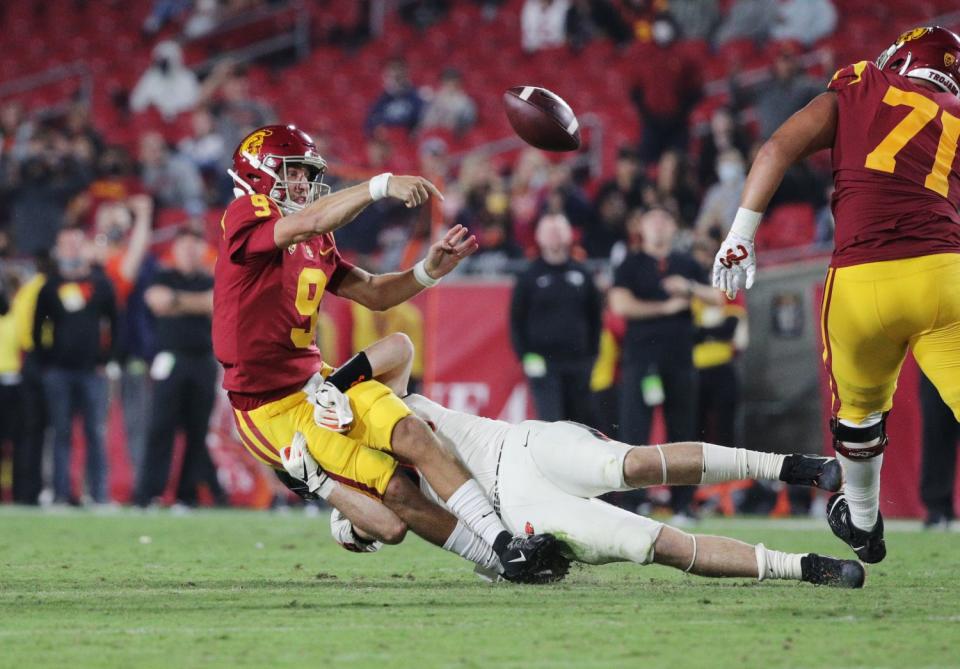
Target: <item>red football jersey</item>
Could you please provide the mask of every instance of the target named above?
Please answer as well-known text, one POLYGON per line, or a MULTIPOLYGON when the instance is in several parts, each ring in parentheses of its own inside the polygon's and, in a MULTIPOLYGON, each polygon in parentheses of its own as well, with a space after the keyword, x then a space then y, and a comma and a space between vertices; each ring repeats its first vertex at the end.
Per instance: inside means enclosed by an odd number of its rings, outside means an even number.
POLYGON ((321 368, 321 356, 315 342, 318 308, 325 290, 335 294, 339 282, 353 266, 341 258, 331 233, 278 250, 274 242, 274 228, 282 215, 275 202, 260 194, 235 199, 227 208, 221 221, 222 232, 214 277, 213 345, 215 354, 225 371, 223 384, 236 408, 248 410, 293 391, 321 368))
POLYGON ((837 71, 828 87, 837 94, 839 116, 832 154, 835 190, 831 204, 836 224, 833 266, 839 267, 868 262, 898 259, 945 252, 960 252, 960 177, 957 160, 957 144, 960 137, 960 101, 953 94, 926 89, 910 79, 880 69, 865 60, 837 71))

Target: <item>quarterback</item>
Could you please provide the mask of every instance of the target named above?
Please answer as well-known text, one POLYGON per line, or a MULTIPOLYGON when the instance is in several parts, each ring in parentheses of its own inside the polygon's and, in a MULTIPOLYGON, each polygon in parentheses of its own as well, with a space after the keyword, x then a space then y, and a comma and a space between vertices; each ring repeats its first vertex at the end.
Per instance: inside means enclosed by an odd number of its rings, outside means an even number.
POLYGON ((838 70, 823 93, 785 122, 762 147, 750 171, 733 225, 715 260, 713 282, 733 297, 741 285, 752 286, 756 266, 753 239, 762 215, 790 165, 819 150, 831 147, 835 190, 831 204, 835 221, 835 249, 826 279, 821 322, 824 360, 832 389, 834 447, 844 470, 845 488, 827 503, 829 527, 867 563, 880 562, 886 555, 883 520, 879 512, 880 468, 888 440, 884 429, 901 366, 908 349, 960 421, 960 174, 956 160, 960 128, 960 37, 941 27, 920 27, 904 33, 873 62, 862 61, 838 70))
MULTIPOLYGON (((504 527, 476 482, 456 459, 443 450, 433 432, 386 387, 373 379, 369 359, 358 355, 340 371, 353 377, 350 384, 341 383, 323 363, 315 343, 319 304, 327 291, 376 310, 391 308, 437 282, 477 248, 477 240, 458 225, 429 248, 426 258, 405 272, 372 275, 346 262, 338 251, 332 234, 377 199, 394 198, 413 208, 440 194, 430 182, 420 177, 382 174, 364 183, 330 194, 323 181, 326 165, 311 138, 294 126, 275 125, 258 129, 244 139, 235 152, 232 171, 236 197, 222 217, 214 287, 213 341, 242 441, 254 457, 282 473, 278 448, 291 442, 295 433, 303 434, 308 450, 331 478, 323 492, 330 502, 349 518, 365 504, 363 493, 381 499, 405 524, 426 539, 458 554, 478 555, 512 581, 532 580, 557 551, 553 536, 514 537, 504 527), (417 467, 446 504, 446 509, 427 499, 405 476, 395 476, 399 459, 417 467), (336 409, 332 423, 324 422, 322 407, 336 409)), ((402 537, 402 529, 389 534, 394 541, 402 537)))
MULTIPOLYGON (((836 559, 811 553, 790 554, 720 536, 692 535, 595 499, 606 492, 628 490, 654 485, 687 485, 745 479, 766 479, 836 490, 841 486, 841 469, 835 459, 802 455, 779 455, 693 442, 637 447, 614 441, 594 430, 577 423, 528 421, 516 425, 449 410, 421 395, 407 395, 403 401, 435 430, 444 446, 466 465, 509 528, 516 532, 546 531, 558 536, 572 559, 589 564, 628 561, 640 564, 659 563, 702 576, 797 580, 840 587, 862 587, 866 573, 858 561, 836 559)), ((335 513, 330 520, 335 540, 358 553, 377 550, 376 535, 366 523, 377 518, 376 512, 354 523, 335 513)), ((407 338, 392 335, 369 348, 370 353, 392 347, 401 374, 386 366, 384 378, 398 395, 406 395, 408 362, 414 354, 407 338)), ((299 438, 280 453, 288 472, 296 479, 323 477, 299 438)), ((422 478, 423 489, 435 499, 439 499, 422 478)))

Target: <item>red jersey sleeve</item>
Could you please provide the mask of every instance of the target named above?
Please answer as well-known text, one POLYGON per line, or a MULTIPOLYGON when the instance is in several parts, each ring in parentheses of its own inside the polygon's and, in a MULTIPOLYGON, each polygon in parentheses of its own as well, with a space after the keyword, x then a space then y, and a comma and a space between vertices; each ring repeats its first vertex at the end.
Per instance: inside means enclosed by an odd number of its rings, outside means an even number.
POLYGON ((827 86, 828 91, 838 92, 850 85, 861 83, 865 69, 873 64, 866 61, 862 61, 843 67, 836 71, 827 86))
POLYGON ((274 241, 274 228, 282 216, 277 204, 264 195, 257 194, 236 199, 227 208, 221 221, 222 234, 226 243, 226 250, 232 262, 245 263, 267 255, 272 255, 279 252, 274 241))

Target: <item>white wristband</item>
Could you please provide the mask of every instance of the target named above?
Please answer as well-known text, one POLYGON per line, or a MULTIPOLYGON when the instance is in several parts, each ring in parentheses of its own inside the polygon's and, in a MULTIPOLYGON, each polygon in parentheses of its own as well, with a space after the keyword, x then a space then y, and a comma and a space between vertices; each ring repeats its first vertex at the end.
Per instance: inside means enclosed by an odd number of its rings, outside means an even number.
POLYGON ((427 272, 424 265, 424 260, 420 260, 413 268, 413 273, 414 277, 418 283, 427 288, 433 287, 439 283, 441 279, 431 277, 427 272))
POLYGON ((392 175, 392 173, 382 173, 371 178, 369 182, 369 190, 371 198, 375 201, 381 200, 387 196, 387 188, 389 179, 392 175))
POLYGON ((740 237, 753 241, 758 227, 762 219, 763 213, 754 211, 740 207, 735 216, 730 232, 740 237))
POLYGON ((313 492, 323 499, 328 500, 333 491, 338 487, 338 482, 332 479, 328 476, 324 476, 324 482, 313 492))

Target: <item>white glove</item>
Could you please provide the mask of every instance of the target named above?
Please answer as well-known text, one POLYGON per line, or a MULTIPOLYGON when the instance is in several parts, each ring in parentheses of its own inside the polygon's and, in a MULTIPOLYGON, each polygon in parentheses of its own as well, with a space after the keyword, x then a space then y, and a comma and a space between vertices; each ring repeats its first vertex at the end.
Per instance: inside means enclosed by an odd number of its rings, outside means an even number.
POLYGON ((349 551, 363 553, 370 553, 378 551, 383 545, 381 541, 373 541, 365 540, 357 536, 353 530, 353 526, 350 520, 345 517, 340 511, 334 508, 330 517, 330 522, 331 534, 336 542, 349 551))
POLYGON ((724 291, 729 299, 734 299, 741 285, 748 289, 753 286, 756 269, 756 263, 754 245, 753 241, 732 232, 727 236, 715 258, 712 279, 713 286, 724 291))
POLYGON ((305 484, 309 492, 327 500, 338 484, 329 477, 307 449, 307 442, 305 437, 299 430, 294 436, 292 444, 280 450, 281 461, 288 474, 293 478, 305 484))
POLYGON ((348 397, 328 381, 324 381, 315 392, 307 392, 307 401, 314 406, 314 420, 317 425, 341 433, 348 431, 352 424, 354 418, 348 397))

